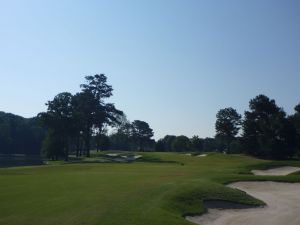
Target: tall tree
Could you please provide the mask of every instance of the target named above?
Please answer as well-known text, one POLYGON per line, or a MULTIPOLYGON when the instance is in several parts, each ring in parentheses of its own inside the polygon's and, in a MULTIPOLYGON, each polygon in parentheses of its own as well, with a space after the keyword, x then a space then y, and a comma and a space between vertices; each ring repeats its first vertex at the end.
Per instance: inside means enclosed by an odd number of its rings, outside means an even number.
POLYGON ((137 120, 136 120, 132 122, 132 136, 133 140, 135 140, 137 144, 138 150, 145 150, 144 148, 151 143, 151 138, 152 138, 154 134, 152 129, 150 128, 149 124, 143 121, 137 120))
POLYGON ((47 112, 39 114, 43 125, 50 130, 51 134, 47 136, 46 146, 44 146, 45 151, 53 152, 52 148, 54 143, 60 143, 57 148, 61 147, 64 157, 65 155, 65 160, 68 160, 70 141, 74 133, 73 130, 74 127, 72 99, 73 95, 67 92, 63 92, 54 97, 53 101, 49 101, 45 104, 48 106, 47 112), (61 140, 50 140, 52 137, 52 139, 56 138, 61 140))
POLYGON ((241 121, 241 115, 236 112, 238 111, 230 107, 228 108, 222 109, 218 112, 216 116, 217 118, 215 126, 216 132, 216 138, 220 139, 225 145, 226 151, 229 152, 230 150, 230 145, 233 140, 234 140, 240 129, 241 121))
POLYGON ((278 159, 287 158, 293 156, 295 148, 294 146, 295 144, 295 133, 291 124, 286 117, 286 113, 281 108, 277 106, 275 100, 270 99, 264 95, 260 95, 249 101, 251 102, 249 104, 250 111, 245 111, 245 119, 243 125, 243 145, 245 149, 249 154, 261 157, 268 158, 274 158, 278 159))
POLYGON ((90 141, 92 134, 95 129, 102 130, 102 127, 106 124, 112 126, 114 126, 120 122, 120 118, 123 114, 123 112, 115 108, 114 104, 105 102, 106 99, 112 96, 112 86, 107 84, 107 78, 104 74, 96 75, 86 77, 86 84, 80 85, 82 92, 77 94, 75 98, 75 106, 79 116, 81 119, 83 136, 85 145, 85 151, 87 156, 90 157, 90 141))
POLYGON ((102 122, 102 112, 99 108, 98 103, 91 93, 87 92, 81 92, 76 94, 73 98, 74 114, 76 122, 75 122, 77 134, 77 143, 80 147, 80 140, 82 137, 84 144, 85 152, 88 157, 90 156, 91 137, 93 133, 93 128, 96 121, 101 120, 100 123, 102 122))

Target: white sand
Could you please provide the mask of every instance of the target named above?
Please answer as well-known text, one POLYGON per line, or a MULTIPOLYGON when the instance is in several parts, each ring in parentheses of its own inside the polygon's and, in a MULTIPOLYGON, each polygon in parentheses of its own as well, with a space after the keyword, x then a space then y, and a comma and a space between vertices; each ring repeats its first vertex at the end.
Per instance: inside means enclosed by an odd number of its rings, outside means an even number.
POLYGON ((206 157, 208 155, 206 154, 202 154, 200 155, 196 156, 198 157, 206 157))
POLYGON ((136 160, 142 158, 142 155, 135 155, 134 157, 136 160))
POLYGON ((106 156, 112 157, 116 157, 120 155, 118 154, 112 153, 110 154, 106 154, 106 156))
POLYGON ((124 158, 130 160, 136 160, 142 158, 142 156, 140 155, 136 155, 132 156, 121 156, 124 158))
POLYGON ((272 168, 274 169, 264 170, 252 170, 252 172, 254 175, 267 176, 283 176, 296 172, 300 171, 300 168, 298 167, 284 166, 286 167, 272 168))
POLYGON ((237 188, 265 202, 267 206, 263 208, 225 210, 213 209, 209 209, 207 215, 192 217, 187 217, 188 220, 197 224, 206 225, 300 225, 300 183, 290 184, 292 183, 266 182, 238 182, 230 185, 228 187, 237 188))

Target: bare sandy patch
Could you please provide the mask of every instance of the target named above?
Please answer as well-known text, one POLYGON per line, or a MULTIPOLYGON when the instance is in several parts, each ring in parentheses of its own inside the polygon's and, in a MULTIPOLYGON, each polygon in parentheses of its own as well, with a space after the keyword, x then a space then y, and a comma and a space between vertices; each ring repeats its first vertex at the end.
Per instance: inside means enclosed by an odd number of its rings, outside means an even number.
POLYGON ((202 155, 197 155, 197 157, 206 157, 208 155, 206 154, 200 154, 202 155))
POLYGON ((299 167, 285 166, 286 167, 272 168, 274 169, 262 170, 252 170, 252 172, 254 175, 267 176, 285 176, 292 173, 300 171, 300 169, 299 167))
POLYGON ((237 182, 229 185, 229 187, 238 189, 244 191, 250 195, 263 201, 268 205, 263 208, 239 209, 208 209, 208 213, 201 216, 191 217, 187 217, 188 220, 197 224, 206 225, 279 225, 296 225, 300 224, 300 184, 298 183, 263 182, 237 182))

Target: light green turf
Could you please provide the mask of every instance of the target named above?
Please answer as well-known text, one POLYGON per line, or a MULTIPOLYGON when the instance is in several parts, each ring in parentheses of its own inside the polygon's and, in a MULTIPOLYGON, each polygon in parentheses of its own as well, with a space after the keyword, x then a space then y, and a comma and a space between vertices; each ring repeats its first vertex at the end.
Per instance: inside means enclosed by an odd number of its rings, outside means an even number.
MULTIPOLYGON (((242 180, 266 180, 271 178, 263 177, 257 177, 249 174, 250 168, 266 166, 269 162, 239 155, 231 155, 211 154, 207 157, 201 158, 182 154, 160 153, 143 153, 147 162, 123 163, 99 163, 57 164, 45 166, 13 168, 0 169, 0 225, 7 225, 187 225, 192 224, 183 218, 183 215, 203 213, 202 199, 220 199, 258 205, 263 203, 248 196, 242 192, 225 187, 223 184, 233 181, 242 180)), ((282 178, 273 176, 272 180, 292 181, 293 182, 300 181, 300 173, 282 178)), ((300 166, 299 162, 284 162, 285 166, 291 164, 300 166)), ((272 166, 277 166, 273 162, 272 166)))

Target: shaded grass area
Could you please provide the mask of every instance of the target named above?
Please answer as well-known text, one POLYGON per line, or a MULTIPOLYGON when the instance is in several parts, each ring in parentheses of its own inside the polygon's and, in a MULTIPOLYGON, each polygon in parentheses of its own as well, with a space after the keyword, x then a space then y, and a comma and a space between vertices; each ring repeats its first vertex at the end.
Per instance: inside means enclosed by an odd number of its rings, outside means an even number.
POLYGON ((144 154, 122 151, 113 151, 99 152, 93 151, 91 155, 91 157, 87 157, 83 156, 77 157, 74 155, 69 156, 69 157, 68 161, 56 160, 58 161, 45 161, 45 164, 50 165, 56 165, 77 164, 82 164, 89 163, 87 164, 98 163, 131 163, 138 162, 159 163, 172 163, 183 164, 181 163, 176 161, 166 160, 161 159, 158 155, 144 153, 144 154), (131 157, 135 156, 139 156, 142 155, 142 157, 134 160, 119 160, 124 156, 131 157), (107 154, 117 154, 117 156, 110 156, 107 154))
MULTIPOLYGON (((211 154, 203 158, 172 153, 137 153, 143 155, 142 159, 133 163, 69 163, 54 163, 49 165, 0 169, 0 224, 15 225, 106 225, 192 225, 182 217, 184 216, 205 213, 204 200, 222 200, 259 206, 265 204, 241 191, 229 188, 223 185, 231 182, 247 180, 259 181, 267 180, 289 182, 300 182, 300 174, 296 173, 285 177, 265 177, 253 176, 249 172, 253 169, 271 166, 278 162, 265 161, 241 155, 233 155, 211 154)), ((279 162, 284 165, 300 166, 298 161, 279 162)), ((94 159, 101 158, 101 155, 94 155, 94 159)))
POLYGON ((43 165, 43 159, 38 155, 29 155, 15 154, 11 155, 5 154, 0 154, 0 168, 12 167, 21 166, 28 166, 39 165, 43 165))

